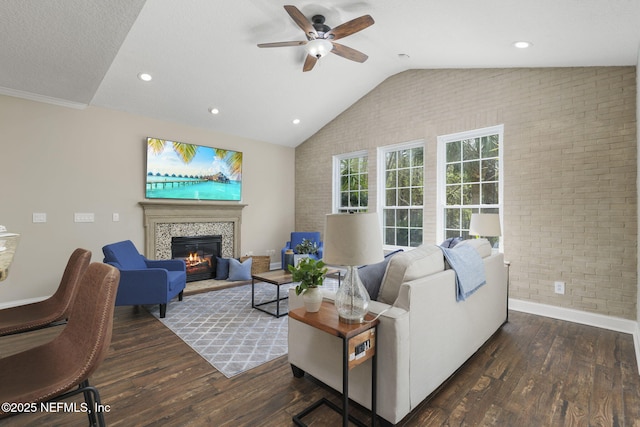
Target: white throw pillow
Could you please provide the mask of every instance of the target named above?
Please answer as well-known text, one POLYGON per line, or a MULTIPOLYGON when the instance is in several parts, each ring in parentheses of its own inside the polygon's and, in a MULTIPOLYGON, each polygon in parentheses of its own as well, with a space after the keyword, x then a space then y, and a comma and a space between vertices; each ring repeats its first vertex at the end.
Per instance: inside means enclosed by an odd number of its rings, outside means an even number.
POLYGON ((415 249, 397 254, 390 259, 384 276, 382 282, 378 296, 378 301, 388 304, 393 304, 398 296, 399 290, 402 283, 430 275, 444 270, 444 256, 441 250, 438 246, 425 244, 415 249))

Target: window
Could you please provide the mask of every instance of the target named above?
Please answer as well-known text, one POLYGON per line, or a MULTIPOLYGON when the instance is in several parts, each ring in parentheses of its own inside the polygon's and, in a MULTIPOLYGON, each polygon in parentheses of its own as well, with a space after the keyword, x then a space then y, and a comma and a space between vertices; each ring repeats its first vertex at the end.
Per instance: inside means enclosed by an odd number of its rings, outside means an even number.
POLYGON ((351 153, 334 157, 334 212, 367 212, 368 208, 368 160, 367 151, 363 152, 351 153))
MULTIPOLYGON (((438 137, 438 163, 439 167, 438 182, 438 198, 439 202, 438 217, 439 240, 460 236, 468 238, 471 213, 502 213, 502 182, 501 178, 503 125, 493 127, 438 137)), ((487 237, 493 245, 499 243, 499 237, 487 237)))
POLYGON ((379 195, 379 205, 382 211, 383 231, 383 242, 386 247, 417 247, 423 243, 423 214, 424 192, 424 143, 421 141, 413 143, 380 148, 378 153, 379 165, 378 170, 381 175, 378 180, 380 186, 379 195))

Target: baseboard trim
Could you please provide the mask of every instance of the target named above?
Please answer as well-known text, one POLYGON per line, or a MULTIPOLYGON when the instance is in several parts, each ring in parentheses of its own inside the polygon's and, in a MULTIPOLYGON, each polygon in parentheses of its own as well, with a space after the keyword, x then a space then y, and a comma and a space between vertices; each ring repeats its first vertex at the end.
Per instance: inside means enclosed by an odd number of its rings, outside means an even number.
POLYGON ((572 309, 510 298, 509 301, 509 309, 513 310, 572 322, 602 328, 619 332, 631 334, 633 338, 636 357, 636 361, 638 365, 638 371, 640 374, 640 323, 630 320, 572 309))

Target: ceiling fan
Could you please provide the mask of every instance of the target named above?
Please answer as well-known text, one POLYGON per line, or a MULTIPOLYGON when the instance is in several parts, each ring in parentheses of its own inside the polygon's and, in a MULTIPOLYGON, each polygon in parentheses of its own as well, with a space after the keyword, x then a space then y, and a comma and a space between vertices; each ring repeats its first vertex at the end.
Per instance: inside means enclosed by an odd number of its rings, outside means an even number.
POLYGON ((303 31, 304 31, 307 41, 292 41, 258 44, 257 47, 264 48, 294 46, 305 46, 307 54, 303 67, 304 72, 312 70, 318 60, 330 52, 350 60, 362 63, 368 59, 368 55, 333 41, 346 37, 362 30, 372 25, 374 21, 370 15, 365 15, 342 24, 332 29, 324 23, 326 18, 321 15, 314 15, 310 22, 298 8, 292 5, 285 5, 284 8, 294 21, 303 31))

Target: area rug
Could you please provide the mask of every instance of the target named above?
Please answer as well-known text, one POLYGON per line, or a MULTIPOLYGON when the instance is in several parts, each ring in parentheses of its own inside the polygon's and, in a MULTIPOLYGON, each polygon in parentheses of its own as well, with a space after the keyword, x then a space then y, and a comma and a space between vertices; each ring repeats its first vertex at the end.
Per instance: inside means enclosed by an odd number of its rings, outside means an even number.
MULTIPOLYGON (((232 377, 283 355, 288 352, 287 337, 288 329, 287 316, 276 318, 251 307, 251 284, 187 296, 182 302, 174 301, 170 303, 165 319, 159 319, 159 305, 147 306, 148 310, 179 337, 219 371, 228 378, 232 377)), ((274 285, 256 282, 255 303, 275 299, 276 289, 274 285)), ((324 289, 337 289, 337 280, 326 278, 324 289)), ((285 313, 288 308, 287 299, 280 303, 280 311, 285 313)), ((280 291, 282 296, 286 296, 289 285, 282 285, 280 291)), ((275 302, 262 307, 275 312, 275 302)))
POLYGON ((221 280, 210 279, 206 280, 188 282, 184 291, 184 296, 191 295, 222 289, 250 284, 251 282, 250 280, 246 281, 233 281, 221 280))

